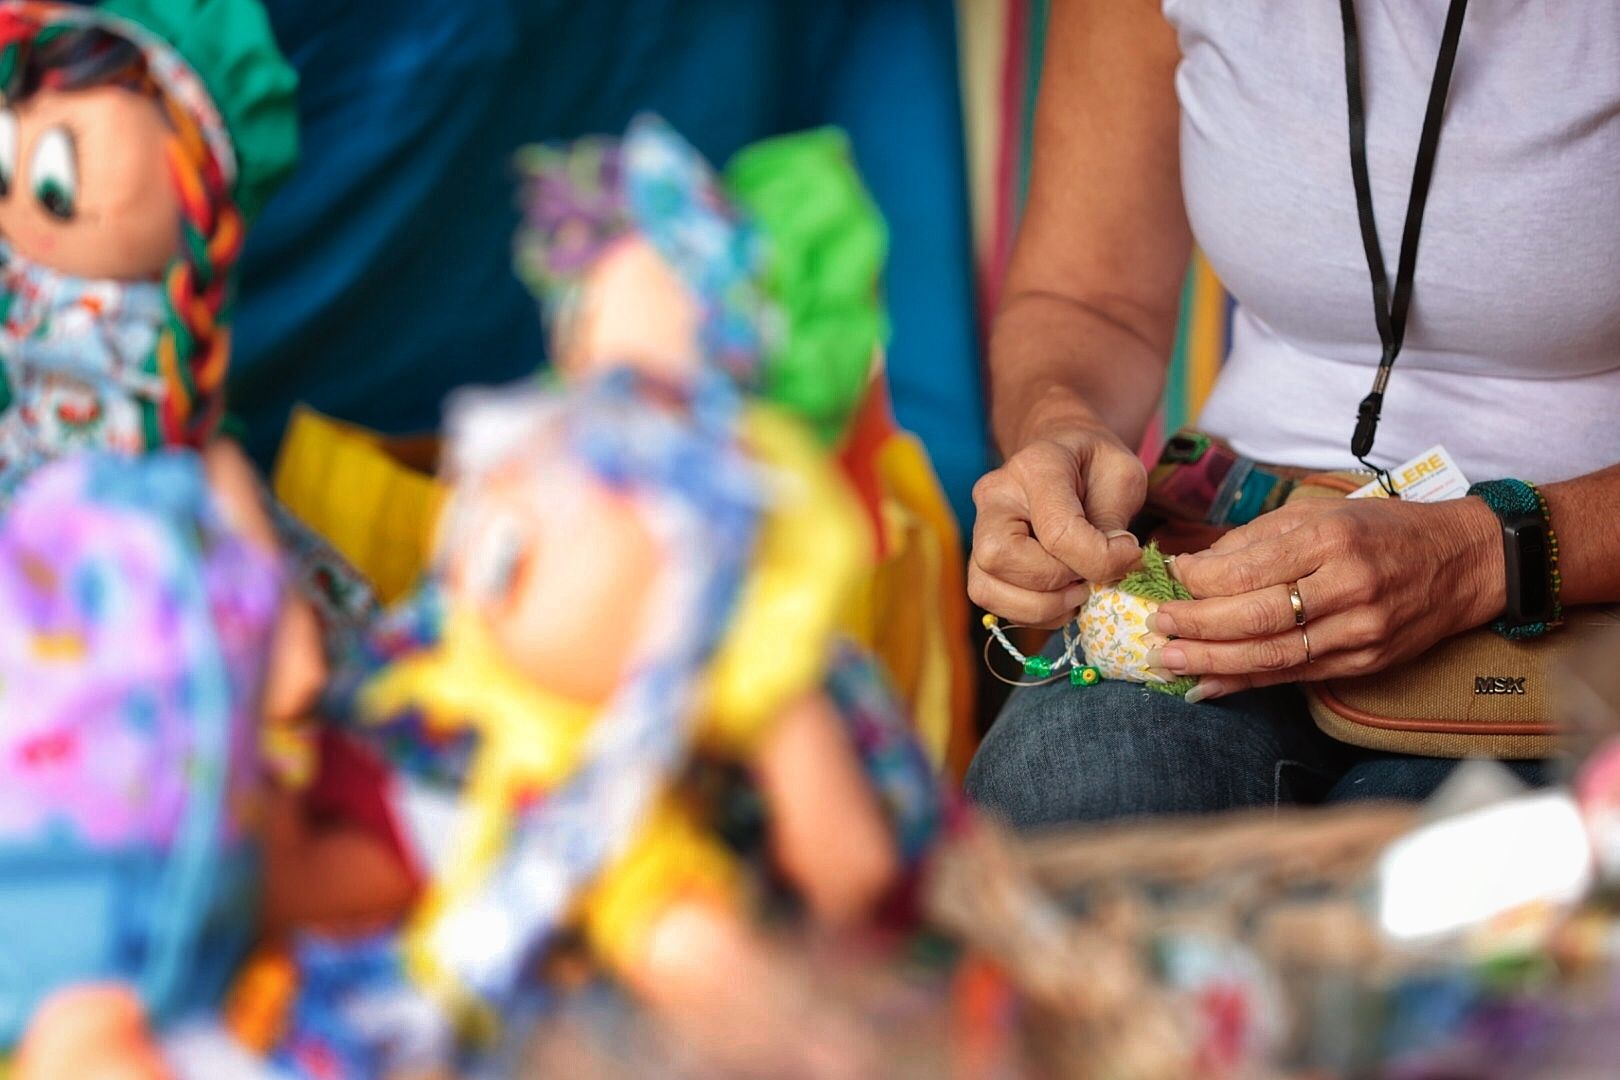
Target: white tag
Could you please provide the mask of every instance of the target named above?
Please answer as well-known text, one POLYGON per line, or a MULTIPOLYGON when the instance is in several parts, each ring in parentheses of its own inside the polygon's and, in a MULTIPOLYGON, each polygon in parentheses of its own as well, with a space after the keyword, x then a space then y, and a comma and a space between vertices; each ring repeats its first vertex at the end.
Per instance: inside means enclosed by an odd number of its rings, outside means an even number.
MULTIPOLYGON (((1389 471, 1396 491, 1402 499, 1415 502, 1434 502, 1465 497, 1470 486, 1468 480, 1443 446, 1437 445, 1389 471)), ((1349 498, 1388 497, 1376 479, 1349 495, 1349 498)))
POLYGON ((1394 842, 1380 857, 1378 871, 1378 911, 1383 930, 1396 941, 1423 943, 1477 930, 1516 911, 1541 906, 1563 911, 1587 894, 1593 880, 1593 854, 1580 811, 1569 791, 1556 789, 1527 795, 1424 825, 1394 842))

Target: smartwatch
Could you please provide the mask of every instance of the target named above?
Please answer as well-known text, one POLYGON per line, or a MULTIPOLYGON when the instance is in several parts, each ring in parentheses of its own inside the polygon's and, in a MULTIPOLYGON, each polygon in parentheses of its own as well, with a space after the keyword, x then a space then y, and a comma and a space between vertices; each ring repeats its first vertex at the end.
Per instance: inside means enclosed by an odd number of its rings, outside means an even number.
POLYGON ((1480 497, 1496 514, 1502 529, 1506 578, 1506 607, 1503 615, 1492 623, 1492 628, 1510 639, 1525 639, 1543 635, 1561 621, 1560 582, 1557 566, 1557 541, 1550 522, 1544 497, 1533 485, 1512 478, 1471 485, 1468 495, 1480 497))

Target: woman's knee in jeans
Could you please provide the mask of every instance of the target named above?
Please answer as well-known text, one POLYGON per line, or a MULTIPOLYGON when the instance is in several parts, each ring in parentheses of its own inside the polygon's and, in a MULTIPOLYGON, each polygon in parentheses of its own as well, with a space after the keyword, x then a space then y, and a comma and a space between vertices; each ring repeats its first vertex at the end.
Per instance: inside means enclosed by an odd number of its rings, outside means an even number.
POLYGON ((1292 800, 1298 793, 1278 790, 1327 776, 1321 744, 1293 691, 1243 694, 1217 704, 1189 705, 1179 698, 1119 682, 1081 690, 1060 683, 1015 694, 985 739, 967 775, 967 792, 980 806, 1021 828, 1151 814, 1200 812, 1292 800))

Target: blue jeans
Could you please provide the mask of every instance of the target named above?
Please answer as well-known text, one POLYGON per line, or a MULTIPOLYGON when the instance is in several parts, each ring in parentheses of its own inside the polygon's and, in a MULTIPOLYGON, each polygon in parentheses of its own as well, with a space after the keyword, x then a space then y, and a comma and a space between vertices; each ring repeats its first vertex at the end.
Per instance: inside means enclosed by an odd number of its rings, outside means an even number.
MULTIPOLYGON (((1457 762, 1361 750, 1329 738, 1317 729, 1297 688, 1282 687, 1253 691, 1197 705, 1129 683, 1105 682, 1090 688, 1074 688, 1065 679, 1042 687, 1017 690, 986 737, 969 769, 965 784, 970 798, 1020 828, 1158 814, 1211 812, 1238 808, 1333 802, 1365 798, 1420 800, 1433 793, 1457 762)), ((1529 784, 1546 782, 1543 762, 1515 762, 1508 766, 1529 784)))

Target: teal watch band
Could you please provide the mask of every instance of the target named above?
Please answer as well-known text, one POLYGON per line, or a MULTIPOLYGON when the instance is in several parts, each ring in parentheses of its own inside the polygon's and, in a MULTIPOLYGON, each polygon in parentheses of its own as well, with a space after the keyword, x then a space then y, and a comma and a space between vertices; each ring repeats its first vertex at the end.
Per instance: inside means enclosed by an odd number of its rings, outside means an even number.
POLYGON ((1560 623, 1562 614, 1560 598, 1561 578, 1558 567, 1558 546, 1544 497, 1536 486, 1520 480, 1504 479, 1471 485, 1468 494, 1482 499, 1495 513, 1502 525, 1507 586, 1506 612, 1492 623, 1492 629, 1510 639, 1520 640, 1542 636, 1560 623))

